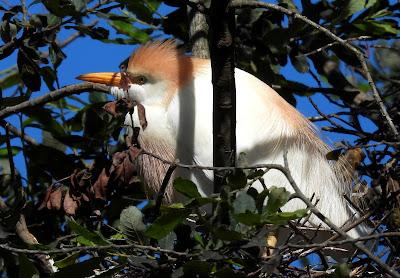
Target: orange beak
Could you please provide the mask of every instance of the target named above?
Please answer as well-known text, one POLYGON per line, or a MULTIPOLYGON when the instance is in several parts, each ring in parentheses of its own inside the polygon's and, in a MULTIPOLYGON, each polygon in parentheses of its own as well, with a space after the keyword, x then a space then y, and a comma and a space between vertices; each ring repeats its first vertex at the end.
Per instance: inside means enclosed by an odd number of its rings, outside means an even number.
POLYGON ((111 86, 116 86, 121 87, 121 82, 122 76, 121 78, 121 73, 105 72, 101 72, 97 73, 91 73, 80 75, 76 78, 80 80, 85 81, 97 83, 99 83, 111 86))

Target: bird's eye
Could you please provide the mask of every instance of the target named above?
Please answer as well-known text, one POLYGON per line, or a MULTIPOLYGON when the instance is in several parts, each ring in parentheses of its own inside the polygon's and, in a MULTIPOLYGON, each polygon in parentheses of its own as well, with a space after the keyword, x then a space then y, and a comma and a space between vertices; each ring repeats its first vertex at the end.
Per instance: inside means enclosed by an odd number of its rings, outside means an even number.
POLYGON ((142 85, 146 83, 147 82, 147 78, 143 76, 139 76, 137 79, 137 84, 142 85))

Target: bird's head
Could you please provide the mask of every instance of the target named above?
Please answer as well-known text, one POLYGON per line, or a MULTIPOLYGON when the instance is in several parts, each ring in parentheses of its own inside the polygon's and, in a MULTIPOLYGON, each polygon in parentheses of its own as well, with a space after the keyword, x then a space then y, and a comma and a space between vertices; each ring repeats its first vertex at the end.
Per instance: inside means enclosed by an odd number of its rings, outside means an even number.
POLYGON ((193 68, 192 59, 184 54, 176 48, 175 42, 171 40, 160 42, 160 41, 148 43, 142 46, 130 57, 126 71, 121 73, 106 72, 90 73, 78 76, 77 79, 119 87, 127 90, 129 98, 145 105, 162 105, 167 106, 176 92, 193 78, 193 68))

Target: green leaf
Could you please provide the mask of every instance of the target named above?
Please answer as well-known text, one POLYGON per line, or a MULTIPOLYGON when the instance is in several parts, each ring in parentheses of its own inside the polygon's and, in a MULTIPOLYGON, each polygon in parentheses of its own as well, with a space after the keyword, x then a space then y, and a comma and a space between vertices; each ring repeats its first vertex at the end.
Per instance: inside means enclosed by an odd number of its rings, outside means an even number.
POLYGON ((247 211, 254 212, 256 209, 256 205, 254 199, 244 191, 241 191, 236 194, 236 198, 233 202, 233 207, 234 211, 236 214, 241 213, 243 213, 247 211))
POLYGON ((335 267, 335 270, 332 276, 332 278, 346 278, 350 277, 350 269, 348 265, 346 264, 340 264, 335 267))
POLYGON ((197 260, 193 260, 188 262, 183 266, 184 277, 210 277, 210 274, 212 270, 213 266, 211 263, 204 261, 197 260))
POLYGON ((279 212, 272 214, 263 214, 261 218, 262 223, 281 224, 285 224, 287 221, 301 218, 307 215, 308 210, 306 209, 301 209, 291 212, 279 212))
POLYGON ((339 19, 345 19, 353 15, 357 12, 365 8, 366 6, 366 0, 349 0, 347 3, 347 4, 342 10, 340 14, 339 19))
POLYGON ((123 0, 121 1, 127 3, 127 6, 128 10, 135 14, 138 18, 145 21, 150 23, 152 21, 153 15, 156 11, 161 2, 162 1, 154 0, 134 1, 127 0, 123 0))
POLYGON ((103 259, 99 257, 96 257, 76 264, 73 264, 63 268, 59 271, 53 274, 51 277, 58 278, 85 277, 94 276, 94 270, 99 268, 100 263, 103 259))
POLYGON ((29 88, 31 92, 39 91, 41 87, 41 80, 39 72, 39 67, 36 63, 32 58, 38 55, 32 48, 25 47, 21 47, 18 52, 17 59, 17 63, 20 76, 25 85, 29 88))
POLYGON ((257 195, 256 202, 256 207, 259 212, 262 212, 263 206, 264 208, 264 204, 265 198, 269 195, 269 191, 268 189, 264 189, 262 192, 257 195))
POLYGON ((137 28, 138 27, 133 26, 133 24, 128 22, 117 20, 111 20, 107 22, 118 32, 118 33, 126 35, 137 40, 142 43, 146 42, 149 38, 148 34, 141 29, 137 28))
POLYGON ((254 169, 256 170, 251 170, 248 176, 247 177, 248 179, 252 179, 261 178, 265 173, 266 172, 260 169, 254 169))
MULTIPOLYGON (((1 148, 0 151, 0 158, 8 158, 8 151, 6 147, 5 148, 1 148)), ((11 149, 12 155, 14 156, 18 154, 22 149, 20 147, 12 146, 11 149)))
POLYGON ((165 249, 173 250, 174 248, 175 242, 177 241, 177 237, 175 233, 173 231, 166 236, 161 239, 158 240, 158 246, 160 246, 160 248, 165 249))
POLYGON ((244 188, 247 184, 247 178, 244 172, 240 169, 236 169, 233 173, 229 174, 227 178, 228 184, 233 190, 238 189, 244 188))
POLYGON ((51 67, 47 66, 40 68, 40 73, 47 86, 49 90, 55 90, 54 83, 57 79, 57 77, 56 73, 51 67))
POLYGON ((193 239, 203 247, 205 246, 202 236, 199 232, 194 232, 193 235, 193 239))
POLYGON ((65 135, 65 133, 64 129, 62 125, 56 121, 52 114, 52 111, 48 109, 41 107, 33 107, 35 108, 26 109, 22 112, 28 117, 36 122, 40 123, 42 129, 49 131, 52 135, 56 137, 65 135))
POLYGON ((187 203, 183 206, 187 208, 194 207, 200 207, 207 204, 214 203, 218 202, 220 200, 216 198, 201 197, 197 197, 199 198, 193 198, 187 202, 187 203))
POLYGON ((163 214, 155 220, 153 224, 145 231, 145 236, 153 238, 159 240, 166 236, 173 231, 175 227, 183 221, 188 215, 189 211, 185 209, 169 209, 167 213, 163 214))
POLYGON ((101 234, 94 232, 90 231, 86 228, 80 225, 76 222, 73 220, 69 220, 68 223, 71 230, 87 241, 81 241, 86 245, 92 246, 99 245, 109 245, 109 242, 106 240, 104 238, 101 234))
POLYGON ((233 218, 237 221, 243 224, 250 226, 257 225, 261 224, 261 216, 262 215, 249 212, 245 212, 247 213, 241 213, 233 215, 233 218))
POLYGON ((84 9, 85 7, 86 9, 86 1, 84 0, 72 0, 72 2, 74 6, 76 11, 80 11, 84 9))
POLYGON ((294 67, 297 71, 301 73, 305 73, 308 72, 309 68, 308 62, 306 56, 300 54, 298 55, 290 55, 291 61, 294 67))
POLYGON ((291 194, 284 188, 278 188, 274 186, 269 189, 269 191, 268 200, 265 209, 265 213, 267 214, 271 214, 277 212, 279 208, 286 204, 291 194))
POLYGON ((52 43, 50 47, 49 45, 49 54, 50 60, 53 64, 55 69, 57 68, 66 57, 66 56, 61 49, 56 43, 52 43))
POLYGON ((21 81, 20 74, 19 76, 18 72, 17 72, 7 75, 3 80, 3 78, 1 79, 0 88, 1 89, 3 90, 11 87, 20 83, 21 81))
POLYGON ((39 273, 35 266, 34 265, 28 258, 25 254, 19 254, 19 262, 20 266, 19 271, 19 278, 28 278, 39 277, 39 273))
MULTIPOLYGON (((211 277, 218 278, 244 278, 248 277, 247 275, 242 272, 238 272, 233 270, 231 267, 227 266, 215 272, 213 272, 213 276, 211 277)), ((242 268, 242 266, 234 262, 232 262, 233 267, 236 268, 242 268)))
POLYGON ((71 265, 76 263, 76 261, 79 257, 79 252, 75 253, 74 253, 70 255, 69 255, 62 259, 54 262, 54 265, 59 268, 63 268, 71 265))
POLYGON ((242 234, 236 231, 234 231, 227 229, 224 227, 219 227, 214 231, 214 235, 220 239, 226 241, 231 241, 238 240, 242 239, 242 234))
POLYGON ((41 1, 48 11, 57 16, 62 17, 70 15, 77 15, 78 13, 75 8, 75 7, 71 1, 57 0, 45 0, 41 1))
POLYGON ((53 137, 51 133, 45 130, 42 130, 42 144, 45 146, 56 149, 62 152, 65 152, 67 147, 62 143, 60 141, 53 137))
POLYGON ((14 38, 15 38, 18 31, 17 25, 14 24, 4 20, 0 26, 0 35, 3 41, 5 42, 9 42, 14 38))
POLYGON ((173 185, 175 189, 176 190, 180 193, 189 198, 198 198, 202 197, 200 193, 198 191, 197 187, 192 181, 181 178, 178 177, 178 178, 174 180, 173 185))
POLYGON ((396 26, 397 25, 392 22, 382 21, 363 21, 363 23, 354 23, 353 26, 364 32, 366 32, 366 34, 377 35, 392 34, 396 35, 400 32, 399 31, 396 27, 396 26))
POLYGON ((133 206, 129 206, 129 207, 123 210, 122 211, 120 215, 120 228, 122 232, 128 235, 132 235, 135 236, 137 231, 138 232, 143 232, 146 228, 145 224, 143 222, 143 215, 142 213, 137 207, 133 206))
POLYGON ((105 93, 99 92, 91 92, 89 95, 89 101, 92 103, 103 103, 107 101, 107 95, 105 93))
POLYGON ((6 97, 1 99, 1 104, 0 102, 1 107, 13 106, 18 104, 29 99, 29 94, 24 95, 15 97, 6 97))

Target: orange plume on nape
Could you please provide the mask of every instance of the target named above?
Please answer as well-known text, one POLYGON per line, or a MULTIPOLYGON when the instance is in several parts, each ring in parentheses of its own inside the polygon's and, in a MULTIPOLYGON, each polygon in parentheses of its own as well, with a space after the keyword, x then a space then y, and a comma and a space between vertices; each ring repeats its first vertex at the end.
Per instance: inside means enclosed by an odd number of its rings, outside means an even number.
POLYGON ((91 73, 80 75, 75 78, 84 81, 92 82, 95 83, 99 83, 111 86, 116 86, 120 87, 122 84, 121 85, 121 80, 122 78, 121 73, 115 72, 100 72, 96 73, 91 73))

